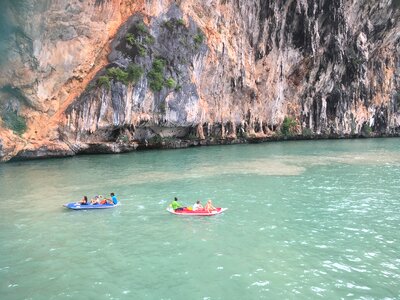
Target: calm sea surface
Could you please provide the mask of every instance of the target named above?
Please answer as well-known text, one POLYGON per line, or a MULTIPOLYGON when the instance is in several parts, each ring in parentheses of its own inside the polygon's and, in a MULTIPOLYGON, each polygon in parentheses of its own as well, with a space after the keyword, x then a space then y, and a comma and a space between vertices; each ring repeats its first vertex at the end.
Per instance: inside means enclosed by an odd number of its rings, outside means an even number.
POLYGON ((400 299, 400 138, 360 140, 285 142, 245 145, 207 147, 178 150, 138 152, 120 155, 84 156, 62 159, 0 164, 0 299, 230 299, 400 299), (204 203, 209 198, 218 206, 229 208, 224 214, 211 217, 188 217, 171 215, 165 209, 176 195, 184 204, 191 205, 198 199, 204 203), (85 211, 68 211, 62 204, 98 194, 106 195, 114 191, 123 205, 109 210, 85 211))

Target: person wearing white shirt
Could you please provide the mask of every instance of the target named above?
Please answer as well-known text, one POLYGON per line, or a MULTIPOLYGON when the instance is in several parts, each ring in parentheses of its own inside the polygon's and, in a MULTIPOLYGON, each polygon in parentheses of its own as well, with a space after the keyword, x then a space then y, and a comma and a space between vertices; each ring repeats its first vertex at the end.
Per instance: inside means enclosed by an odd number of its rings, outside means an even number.
POLYGON ((203 207, 199 200, 197 200, 195 204, 193 206, 193 211, 195 211, 203 209, 203 207))

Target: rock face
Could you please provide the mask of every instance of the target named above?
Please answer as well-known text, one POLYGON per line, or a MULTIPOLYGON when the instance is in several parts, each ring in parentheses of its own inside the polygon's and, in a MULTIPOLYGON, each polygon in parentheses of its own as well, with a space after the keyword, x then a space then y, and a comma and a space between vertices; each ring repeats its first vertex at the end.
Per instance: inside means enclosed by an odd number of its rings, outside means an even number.
POLYGON ((1 16, 0 49, 0 159, 73 155, 77 153, 120 152, 153 147, 175 148, 210 144, 248 142, 285 138, 313 138, 367 136, 398 136, 400 132, 400 1, 336 0, 239 1, 235 0, 127 1, 105 0, 79 1, 39 1, 35 0, 15 1, 7 0, 1 16))

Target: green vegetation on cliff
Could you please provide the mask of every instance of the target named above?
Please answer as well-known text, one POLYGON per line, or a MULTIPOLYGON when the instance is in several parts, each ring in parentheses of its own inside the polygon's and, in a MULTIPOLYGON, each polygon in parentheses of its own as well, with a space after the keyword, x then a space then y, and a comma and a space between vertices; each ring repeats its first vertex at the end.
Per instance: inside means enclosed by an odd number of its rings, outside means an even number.
POLYGON ((2 113, 1 117, 5 126, 6 127, 12 130, 19 135, 21 135, 25 132, 27 128, 26 121, 24 117, 19 115, 16 111, 6 111, 2 113))
POLYGON ((369 136, 370 136, 373 131, 371 127, 368 123, 364 123, 361 130, 361 134, 368 137, 369 136))
POLYGON ((117 81, 123 82, 123 83, 127 84, 128 82, 128 72, 125 71, 120 68, 114 67, 113 67, 107 70, 107 76, 117 81))
POLYGON ((176 84, 176 81, 174 79, 170 78, 169 78, 165 81, 165 85, 169 88, 171 89, 175 88, 176 84))
POLYGON ((136 64, 133 63, 128 66, 127 71, 128 74, 127 77, 128 82, 133 83, 137 83, 142 75, 143 75, 144 71, 142 67, 136 64))
POLYGON ((183 19, 181 19, 171 18, 171 19, 164 21, 165 22, 161 25, 166 28, 170 31, 171 31, 177 28, 181 27, 185 27, 185 23, 184 23, 183 19))
POLYGON ((108 90, 110 90, 111 86, 110 79, 108 76, 100 76, 97 80, 97 84, 99 87, 103 87, 107 89, 108 90))
POLYGON ((204 41, 204 35, 200 32, 194 36, 193 40, 195 44, 196 48, 197 47, 204 41))
POLYGON ((127 85, 130 83, 137 83, 142 75, 143 75, 144 71, 142 67, 136 64, 132 63, 127 67, 126 71, 117 67, 113 67, 106 70, 106 75, 100 76, 97 80, 97 86, 107 88, 105 89, 110 90, 111 86, 111 80, 119 81, 127 85))
POLYGON ((147 73, 147 77, 149 78, 149 84, 150 88, 153 92, 157 92, 161 91, 163 87, 166 87, 170 89, 173 89, 177 87, 177 82, 172 78, 171 77, 167 79, 164 76, 165 69, 166 65, 166 61, 162 58, 158 58, 153 61, 152 65, 152 69, 147 73))
POLYGON ((292 135, 297 124, 296 120, 290 117, 285 116, 284 120, 281 127, 281 132, 284 136, 288 136, 292 135))
POLYGON ((143 57, 147 55, 148 51, 149 45, 153 45, 155 43, 155 39, 149 32, 146 26, 141 22, 140 22, 133 25, 130 30, 125 36, 126 43, 123 47, 123 52, 132 57, 138 56, 143 57))
POLYGON ((164 85, 164 73, 166 62, 164 59, 160 58, 153 60, 152 69, 148 72, 147 76, 150 80, 149 85, 151 90, 154 91, 161 91, 164 85))

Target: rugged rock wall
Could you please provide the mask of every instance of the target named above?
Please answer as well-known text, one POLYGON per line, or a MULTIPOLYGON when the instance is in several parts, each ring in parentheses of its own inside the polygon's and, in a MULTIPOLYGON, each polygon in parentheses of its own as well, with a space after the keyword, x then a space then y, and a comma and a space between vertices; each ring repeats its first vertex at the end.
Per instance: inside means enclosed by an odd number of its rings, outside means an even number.
POLYGON ((82 1, 52 0, 5 1, 2 19, 0 71, 0 158, 69 155, 84 152, 121 152, 143 147, 183 147, 200 144, 242 142, 291 137, 344 137, 366 135, 400 135, 400 22, 398 1, 385 0, 379 1, 362 0, 352 1, 332 0, 241 1, 237 0, 127 1, 105 0, 82 1))

